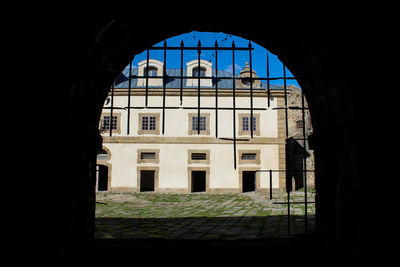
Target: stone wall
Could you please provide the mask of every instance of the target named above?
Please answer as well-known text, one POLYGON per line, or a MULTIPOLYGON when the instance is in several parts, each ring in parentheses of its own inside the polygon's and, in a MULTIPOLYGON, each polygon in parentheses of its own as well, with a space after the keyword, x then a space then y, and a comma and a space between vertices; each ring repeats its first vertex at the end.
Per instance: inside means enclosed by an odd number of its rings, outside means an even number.
MULTIPOLYGON (((315 186, 315 173, 307 170, 315 170, 314 157, 314 151, 309 148, 308 140, 303 141, 304 137, 303 132, 303 114, 302 107, 303 102, 301 90, 295 86, 287 85, 288 93, 287 99, 288 111, 288 137, 291 138, 290 144, 297 147, 290 149, 293 155, 287 155, 287 158, 292 158, 294 162, 293 161, 291 169, 297 169, 301 166, 304 171, 304 167, 302 163, 304 155, 307 157, 306 162, 306 167, 307 185, 311 186, 315 186), (300 151, 305 148, 305 151, 300 151)), ((313 131, 311 118, 306 99, 304 96, 304 100, 305 140, 311 135, 313 131)), ((299 189, 304 187, 295 184, 293 187, 299 189)), ((293 183, 297 183, 294 180, 293 183)))

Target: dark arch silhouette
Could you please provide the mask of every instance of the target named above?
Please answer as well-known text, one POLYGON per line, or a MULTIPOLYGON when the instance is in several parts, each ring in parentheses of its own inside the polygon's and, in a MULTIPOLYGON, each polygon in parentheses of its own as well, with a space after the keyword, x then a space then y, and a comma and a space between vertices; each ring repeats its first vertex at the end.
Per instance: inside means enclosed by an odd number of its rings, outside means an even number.
POLYGON ((351 74, 352 67, 359 58, 353 56, 356 46, 363 40, 355 40, 347 28, 347 23, 351 23, 351 16, 342 16, 341 24, 326 14, 311 16, 307 14, 286 16, 281 20, 281 16, 270 14, 269 21, 280 21, 272 27, 262 16, 246 17, 228 24, 218 23, 227 18, 222 15, 206 21, 188 20, 184 23, 164 17, 151 18, 159 26, 149 31, 137 25, 137 21, 127 17, 92 17, 90 21, 80 17, 68 20, 57 37, 67 45, 69 49, 61 49, 64 53, 57 59, 64 64, 56 70, 65 74, 60 82, 60 92, 55 93, 59 101, 54 109, 62 123, 55 125, 62 138, 58 137, 63 143, 58 153, 63 162, 67 162, 63 171, 57 173, 58 206, 54 233, 58 236, 56 248, 66 251, 87 245, 93 239, 94 223, 94 200, 93 179, 96 153, 101 146, 101 139, 97 130, 98 122, 102 106, 112 82, 133 57, 148 47, 170 37, 193 30, 223 32, 252 40, 278 56, 294 74, 305 93, 310 109, 314 132, 309 143, 315 150, 317 200, 317 226, 319 230, 319 237, 328 243, 336 245, 338 255, 350 254, 357 259, 362 240, 361 233, 361 220, 359 194, 362 158, 356 137, 360 132, 358 120, 363 114, 356 108, 362 106, 362 100, 357 100, 355 91, 361 89, 351 74), (352 41, 344 44, 343 39, 352 41), (74 43, 77 37, 79 41, 74 43))

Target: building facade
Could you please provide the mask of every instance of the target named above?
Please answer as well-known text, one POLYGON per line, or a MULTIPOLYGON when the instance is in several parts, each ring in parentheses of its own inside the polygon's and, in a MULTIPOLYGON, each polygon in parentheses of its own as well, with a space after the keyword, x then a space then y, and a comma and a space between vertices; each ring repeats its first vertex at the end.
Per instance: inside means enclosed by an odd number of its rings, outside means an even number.
MULTIPOLYGON (((214 69, 212 63, 204 60, 187 62, 185 70, 163 68, 163 63, 153 58, 139 63, 137 68, 124 70, 117 80, 104 105, 99 125, 103 141, 103 149, 98 153, 97 167, 98 173, 97 189, 116 192, 144 192, 177 193, 205 192, 210 193, 238 193, 250 191, 267 192, 272 189, 282 191, 286 188, 286 174, 282 172, 269 172, 264 170, 284 170, 286 166, 286 139, 284 110, 279 108, 284 106, 284 87, 271 85, 270 90, 269 107, 267 106, 268 94, 267 85, 258 80, 253 80, 253 115, 250 110, 251 102, 249 81, 250 69, 248 65, 233 79, 216 79, 215 77, 233 77, 230 73, 214 69), (178 76, 182 73, 184 78, 167 78, 178 76), (137 78, 147 74, 148 78, 137 78), (253 127, 253 138, 251 138, 251 127, 253 127), (162 79, 164 71, 167 77, 162 79), (200 118, 198 110, 200 100, 200 118), (192 77, 203 77, 199 80, 192 77)), ((253 70, 252 77, 257 77, 257 73, 253 70)))

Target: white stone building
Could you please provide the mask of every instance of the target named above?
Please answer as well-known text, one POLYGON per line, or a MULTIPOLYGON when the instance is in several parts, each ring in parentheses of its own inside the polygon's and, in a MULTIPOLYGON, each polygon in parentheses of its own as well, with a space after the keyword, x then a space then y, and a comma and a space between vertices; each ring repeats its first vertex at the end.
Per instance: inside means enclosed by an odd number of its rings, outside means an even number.
MULTIPOLYGON (((284 106, 284 91, 282 87, 271 85, 270 107, 267 106, 267 85, 259 80, 253 81, 253 138, 251 138, 249 77, 250 69, 247 65, 235 78, 235 112, 233 108, 233 79, 215 79, 216 74, 220 77, 232 77, 232 74, 219 70, 217 74, 210 61, 200 60, 200 76, 211 79, 200 79, 200 122, 198 122, 198 79, 182 78, 182 105, 181 102, 181 78, 175 78, 135 78, 131 79, 129 89, 129 68, 125 69, 116 82, 113 90, 105 103, 101 117, 100 126, 103 142, 103 149, 98 156, 98 176, 97 189, 118 192, 134 192, 151 191, 163 193, 184 193, 197 192, 220 193, 238 193, 248 191, 284 190, 285 186, 285 172, 274 172, 271 185, 269 172, 255 172, 259 170, 274 170, 285 169, 285 125, 284 110, 275 108, 284 106), (233 115, 235 113, 236 151, 233 144, 233 115), (165 99, 163 95, 163 81, 165 81, 165 99), (218 114, 216 114, 216 101, 218 101, 218 114), (146 108, 146 82, 147 84, 147 104, 146 108), (216 86, 218 86, 218 96, 216 99, 216 86), (166 107, 163 112, 163 100, 166 107)), ((149 76, 161 77, 163 73, 163 63, 157 60, 149 59, 149 76)), ((183 77, 198 75, 198 60, 187 62, 183 73, 183 77)), ((138 68, 132 68, 132 77, 145 75, 147 60, 138 63, 138 68)), ((180 75, 181 69, 166 69, 167 76, 174 77, 180 75)), ((258 77, 253 69, 252 77, 258 77)))

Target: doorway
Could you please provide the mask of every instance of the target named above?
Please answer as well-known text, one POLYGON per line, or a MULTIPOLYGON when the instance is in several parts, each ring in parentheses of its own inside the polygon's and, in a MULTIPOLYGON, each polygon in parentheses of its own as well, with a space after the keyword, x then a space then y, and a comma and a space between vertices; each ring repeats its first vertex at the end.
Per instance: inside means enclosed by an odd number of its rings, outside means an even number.
POLYGON ((206 171, 192 171, 192 176, 191 174, 192 179, 191 184, 191 192, 206 192, 206 171))
POLYGON ((102 165, 97 165, 97 191, 107 191, 108 189, 108 166, 102 165))
POLYGON ((254 171, 243 171, 242 176, 242 192, 254 192, 256 189, 256 172, 254 171))
POLYGON ((155 171, 153 170, 141 170, 140 173, 140 192, 154 192, 155 178, 155 171))

